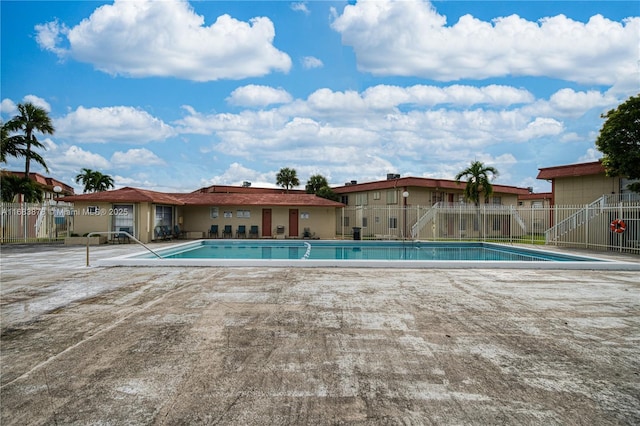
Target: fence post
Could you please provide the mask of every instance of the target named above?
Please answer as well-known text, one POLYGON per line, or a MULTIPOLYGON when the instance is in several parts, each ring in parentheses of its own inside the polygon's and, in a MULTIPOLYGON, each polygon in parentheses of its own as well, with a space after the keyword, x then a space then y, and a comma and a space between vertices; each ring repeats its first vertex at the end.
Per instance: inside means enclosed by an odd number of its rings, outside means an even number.
POLYGON ((585 205, 585 248, 589 248, 589 227, 590 221, 589 208, 589 204, 585 205))

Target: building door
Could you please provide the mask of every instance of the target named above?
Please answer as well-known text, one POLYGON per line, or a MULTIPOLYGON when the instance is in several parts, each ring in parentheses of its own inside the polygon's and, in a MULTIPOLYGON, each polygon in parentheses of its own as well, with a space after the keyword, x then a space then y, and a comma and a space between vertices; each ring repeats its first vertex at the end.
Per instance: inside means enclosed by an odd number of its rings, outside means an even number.
POLYGON ((271 237, 272 235, 271 226, 272 228, 272 210, 270 209, 262 209, 262 236, 265 237, 271 237))
POLYGON ((289 236, 292 237, 297 237, 299 236, 298 225, 298 209, 290 209, 289 212, 289 236))

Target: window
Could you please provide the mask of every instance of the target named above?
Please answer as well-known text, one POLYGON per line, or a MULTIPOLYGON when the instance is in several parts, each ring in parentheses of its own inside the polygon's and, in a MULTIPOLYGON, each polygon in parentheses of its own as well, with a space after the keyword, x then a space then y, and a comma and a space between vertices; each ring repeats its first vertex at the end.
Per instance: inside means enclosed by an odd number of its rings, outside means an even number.
POLYGON ((348 227, 349 225, 349 218, 350 217, 347 216, 343 217, 343 225, 344 227, 348 227))
POLYGON ((215 219, 219 217, 219 207, 211 207, 210 210, 210 218, 215 219))
POLYGON ((541 201, 533 201, 532 204, 532 208, 538 209, 543 208, 543 202, 541 201))
POLYGON ((349 199, 348 195, 342 195, 341 198, 341 203, 345 204, 346 205, 350 204, 349 203, 349 199))
POLYGON ((492 197, 492 204, 496 205, 500 205, 502 204, 501 197, 497 196, 493 196, 495 197, 492 197))
POLYGON ((115 231, 119 231, 123 227, 129 228, 130 232, 133 232, 134 228, 134 205, 113 205, 113 227, 115 231))
POLYGON ((381 192, 377 191, 373 193, 373 199, 376 200, 380 200, 380 193, 381 192))
POLYGON ((366 217, 362 217, 362 227, 365 228, 368 226, 368 218, 366 217))
POLYGON ((167 206, 157 205, 155 212, 155 221, 154 226, 172 226, 173 222, 173 206, 167 206))
POLYGON ((398 203, 397 196, 397 191, 395 190, 388 190, 386 194, 386 203, 389 204, 396 204, 398 203))
POLYGON ((398 225, 398 221, 396 217, 390 217, 389 220, 389 228, 392 229, 397 229, 398 225))
POLYGON ((237 218, 250 218, 250 211, 248 210, 237 210, 236 215, 237 218))
POLYGON ((356 196, 356 204, 357 206, 366 205, 368 204, 368 193, 357 193, 356 196))

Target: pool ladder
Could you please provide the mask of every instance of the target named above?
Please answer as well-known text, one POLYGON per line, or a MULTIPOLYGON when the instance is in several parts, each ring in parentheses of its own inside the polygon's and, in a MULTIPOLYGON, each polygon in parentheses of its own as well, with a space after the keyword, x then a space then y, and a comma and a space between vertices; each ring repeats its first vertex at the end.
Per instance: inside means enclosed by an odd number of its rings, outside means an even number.
MULTIPOLYGON (((86 251, 86 266, 88 267, 90 266, 89 253, 89 237, 96 235, 100 235, 107 234, 105 235, 120 234, 124 234, 139 244, 156 256, 157 258, 162 259, 162 256, 161 256, 143 243, 135 237, 126 231, 106 231, 102 232, 91 232, 87 234, 86 251)), ((310 246, 308 250, 310 252, 310 246)))
POLYGON ((301 260, 306 260, 309 258, 311 251, 311 244, 307 242, 302 243, 307 247, 305 254, 302 256, 301 260))

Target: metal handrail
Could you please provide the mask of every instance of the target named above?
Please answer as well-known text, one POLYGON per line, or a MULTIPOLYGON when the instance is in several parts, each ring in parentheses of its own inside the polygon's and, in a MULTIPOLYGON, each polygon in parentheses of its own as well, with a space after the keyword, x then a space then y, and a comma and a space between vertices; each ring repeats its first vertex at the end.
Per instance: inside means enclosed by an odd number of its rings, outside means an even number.
POLYGON ((90 266, 89 255, 89 237, 96 235, 101 235, 105 234, 107 235, 118 234, 122 234, 126 235, 142 246, 160 259, 164 259, 160 255, 147 246, 135 237, 126 231, 102 231, 100 232, 91 232, 87 234, 86 247, 86 266, 88 267, 90 266))

